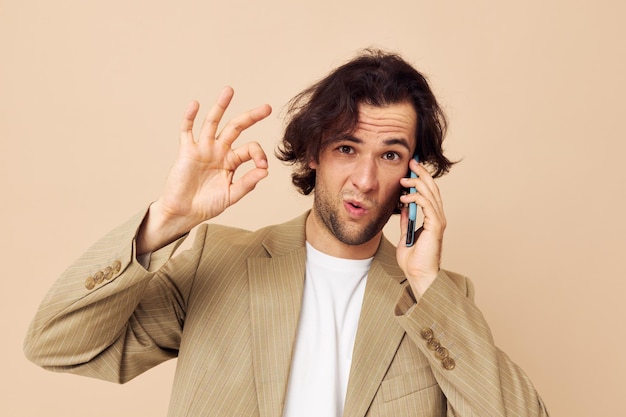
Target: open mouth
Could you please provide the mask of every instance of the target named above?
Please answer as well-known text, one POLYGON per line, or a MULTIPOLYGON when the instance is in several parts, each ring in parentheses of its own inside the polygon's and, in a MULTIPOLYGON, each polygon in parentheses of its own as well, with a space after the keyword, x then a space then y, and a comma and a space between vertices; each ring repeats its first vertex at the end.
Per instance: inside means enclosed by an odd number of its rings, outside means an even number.
POLYGON ((367 212, 367 208, 362 203, 355 201, 345 201, 345 206, 347 210, 350 215, 359 217, 363 215, 367 212))

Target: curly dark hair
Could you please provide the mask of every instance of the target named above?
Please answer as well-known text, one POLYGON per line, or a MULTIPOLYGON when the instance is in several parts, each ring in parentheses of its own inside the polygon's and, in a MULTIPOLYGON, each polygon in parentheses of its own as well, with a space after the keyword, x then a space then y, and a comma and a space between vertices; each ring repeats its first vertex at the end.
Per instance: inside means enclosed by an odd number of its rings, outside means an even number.
POLYGON ((319 162, 320 151, 335 137, 354 131, 358 121, 358 108, 361 103, 377 106, 389 105, 407 101, 413 104, 417 114, 418 125, 416 131, 416 152, 420 160, 433 168, 433 177, 438 177, 448 172, 453 163, 443 155, 442 144, 448 123, 425 77, 398 55, 375 49, 366 49, 360 54, 296 96, 289 103, 287 113, 288 121, 281 144, 277 147, 276 155, 280 160, 294 165, 292 182, 302 194, 308 195, 315 189, 316 171, 308 166, 310 161, 319 162))

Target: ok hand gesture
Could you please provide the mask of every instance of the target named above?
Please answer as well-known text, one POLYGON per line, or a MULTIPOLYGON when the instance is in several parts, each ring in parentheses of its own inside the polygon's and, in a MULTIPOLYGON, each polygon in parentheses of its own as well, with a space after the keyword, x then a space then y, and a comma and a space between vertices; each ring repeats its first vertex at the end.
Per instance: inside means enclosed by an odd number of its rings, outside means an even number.
POLYGON ((233 143, 243 131, 271 114, 271 107, 266 104, 241 114, 230 121, 218 133, 218 126, 233 96, 234 92, 232 88, 226 87, 208 113, 202 125, 199 138, 195 139, 193 133, 193 125, 200 105, 196 102, 190 103, 183 119, 181 127, 179 153, 167 179, 163 194, 151 207, 137 237, 137 254, 155 250, 174 240, 202 222, 217 216, 256 187, 259 182, 268 175, 268 164, 265 152, 257 142, 250 142, 238 147, 233 147, 233 143), (241 165, 252 160, 255 166, 233 182, 235 172, 241 165))

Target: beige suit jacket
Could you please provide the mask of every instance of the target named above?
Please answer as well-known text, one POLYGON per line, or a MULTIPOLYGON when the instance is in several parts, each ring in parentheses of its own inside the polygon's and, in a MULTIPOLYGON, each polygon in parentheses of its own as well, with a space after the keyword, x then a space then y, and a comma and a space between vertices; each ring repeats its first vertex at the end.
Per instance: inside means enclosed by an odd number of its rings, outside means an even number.
MULTIPOLYGON (((75 373, 122 383, 165 360, 178 357, 169 416, 242 416, 281 417, 283 408, 302 295, 305 266, 305 215, 287 223, 251 232, 216 225, 200 226, 193 248, 171 258, 179 241, 153 254, 147 271, 134 259, 134 237, 143 217, 143 212, 100 240, 61 276, 48 293, 29 328, 24 350, 31 360, 49 370, 75 373)), ((383 239, 370 268, 355 345, 343 416, 538 416, 547 414, 540 398, 524 373, 495 347, 488 327, 473 301, 473 289, 468 278, 443 270, 425 294, 416 302, 395 259, 395 247, 383 239), (432 329, 435 339, 446 348, 455 366, 450 370, 443 366, 441 356, 429 348, 421 330, 432 329)))

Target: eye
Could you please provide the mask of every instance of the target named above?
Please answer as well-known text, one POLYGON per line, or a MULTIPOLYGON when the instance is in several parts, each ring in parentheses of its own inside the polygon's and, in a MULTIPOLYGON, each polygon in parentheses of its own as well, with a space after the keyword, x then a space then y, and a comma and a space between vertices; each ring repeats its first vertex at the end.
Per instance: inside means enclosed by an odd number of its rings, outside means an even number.
POLYGON ((351 146, 345 145, 341 145, 337 147, 338 152, 341 153, 348 154, 353 153, 353 149, 351 146))
POLYGON ((388 160, 395 161, 400 159, 400 155, 396 152, 390 151, 383 153, 383 159, 388 160))

